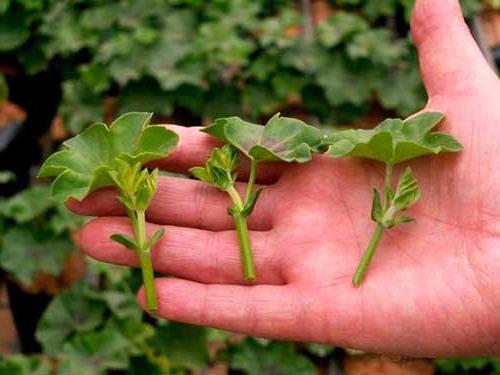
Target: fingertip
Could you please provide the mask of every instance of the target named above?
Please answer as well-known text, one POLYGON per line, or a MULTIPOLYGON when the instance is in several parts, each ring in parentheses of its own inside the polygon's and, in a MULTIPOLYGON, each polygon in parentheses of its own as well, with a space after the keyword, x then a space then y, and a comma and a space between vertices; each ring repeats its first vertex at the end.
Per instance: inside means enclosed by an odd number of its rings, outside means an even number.
POLYGON ((411 19, 411 25, 412 35, 415 42, 418 46, 431 33, 444 27, 448 29, 450 25, 461 25, 465 26, 464 20, 461 8, 458 0, 417 0, 414 6, 411 19))
MULTIPOLYGON (((142 309, 147 312, 145 297, 144 285, 143 287, 143 284, 137 292, 136 297, 138 303, 141 308, 142 309)), ((155 284, 155 289, 156 287, 156 282, 155 284)))
POLYGON ((476 43, 466 23, 458 0, 417 0, 412 15, 411 29, 413 39, 417 47, 423 80, 431 101, 435 97, 481 94, 488 82, 496 81, 496 77, 476 43))
POLYGON ((81 201, 71 198, 66 203, 67 208, 76 214, 87 216, 110 216, 120 214, 124 211, 123 207, 117 198, 116 188, 111 187, 106 187, 93 192, 81 201))
POLYGON ((73 198, 70 198, 69 200, 65 202, 66 207, 71 211, 76 214, 82 214, 82 201, 79 201, 73 198))
MULTIPOLYGON (((125 233, 129 234, 131 230, 126 218, 112 218, 104 217, 91 220, 82 226, 77 237, 79 247, 88 255, 97 260, 107 260, 110 254, 119 253, 121 252, 116 250, 117 245, 109 239, 113 233, 125 233)), ((119 255, 116 260, 122 260, 119 255)))

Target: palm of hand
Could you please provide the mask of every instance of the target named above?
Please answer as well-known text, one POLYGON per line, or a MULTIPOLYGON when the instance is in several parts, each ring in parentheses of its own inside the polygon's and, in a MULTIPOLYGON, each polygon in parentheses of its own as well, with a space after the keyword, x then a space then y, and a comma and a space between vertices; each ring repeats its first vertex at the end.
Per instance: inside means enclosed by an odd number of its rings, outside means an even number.
MULTIPOLYGON (((237 245, 230 218, 225 213, 227 197, 198 182, 164 178, 149 214, 149 222, 170 227, 153 255, 156 269, 184 279, 157 279, 161 317, 223 328, 261 336, 323 342, 375 351, 388 351, 414 355, 440 355, 494 352, 500 324, 496 307, 500 301, 494 275, 500 268, 500 258, 496 252, 500 242, 496 221, 500 214, 500 182, 494 172, 499 171, 500 161, 495 152, 500 133, 500 107, 495 103, 500 93, 500 84, 481 59, 459 16, 455 1, 419 0, 414 18, 414 37, 418 43, 424 78, 430 97, 428 109, 444 112, 447 117, 441 129, 454 135, 464 145, 465 151, 459 155, 440 155, 411 163, 424 197, 410 212, 418 222, 396 227, 386 233, 361 288, 353 289, 350 279, 375 227, 369 218, 373 187, 382 185, 382 167, 369 161, 349 159, 334 160, 322 155, 310 164, 280 169, 280 176, 265 190, 250 222, 259 285, 245 286, 241 274, 237 245), (461 59, 448 60, 454 45, 460 46, 461 59), (451 25, 441 26, 444 11, 451 25)), ((80 242, 84 250, 96 258, 120 264, 136 264, 135 257, 108 240, 110 233, 129 231, 126 220, 102 217, 90 223, 81 233, 80 242)), ((213 142, 193 131, 179 128, 181 148, 163 165, 182 169, 203 163, 213 142)), ((119 214, 119 204, 109 196, 114 192, 103 191, 78 204, 72 202, 71 207, 79 213, 108 216, 119 214)))

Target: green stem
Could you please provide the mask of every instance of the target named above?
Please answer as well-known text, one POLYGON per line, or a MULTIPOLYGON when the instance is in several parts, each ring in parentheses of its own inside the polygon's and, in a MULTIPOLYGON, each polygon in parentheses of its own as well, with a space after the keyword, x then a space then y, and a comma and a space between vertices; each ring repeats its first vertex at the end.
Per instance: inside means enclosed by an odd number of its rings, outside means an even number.
POLYGON ((239 242, 242 265, 245 278, 248 281, 254 281, 256 278, 256 274, 254 265, 248 228, 246 218, 240 213, 243 209, 243 203, 240 196, 234 187, 232 186, 226 190, 230 196, 234 205, 234 210, 233 214, 235 222, 235 225, 239 242))
POLYGON ((242 260, 242 266, 245 278, 248 281, 253 281, 256 279, 256 275, 250 241, 246 218, 239 213, 234 215, 236 229, 240 246, 240 252, 242 260))
MULTIPOLYGON (((368 267, 380 242, 382 235, 386 229, 383 225, 379 223, 376 228, 368 247, 366 249, 353 277, 352 282, 355 287, 359 287, 364 279, 368 267)), ((384 196, 382 204, 382 216, 385 217, 390 204, 390 198, 389 194, 392 190, 392 181, 393 167, 390 163, 386 165, 384 184, 384 196)))
POLYGON ((366 273, 367 269, 373 257, 379 243, 382 235, 385 229, 381 224, 378 224, 370 242, 363 256, 353 277, 352 282, 355 287, 359 287, 363 280, 366 273))
POLYGON ((250 198, 254 188, 256 177, 257 163, 255 159, 251 159, 250 172, 247 188, 244 203, 245 201, 245 205, 247 204, 250 198))
POLYGON ((136 241, 139 246, 138 252, 142 273, 145 291, 146 301, 147 306, 150 311, 154 312, 158 310, 157 297, 154 282, 154 274, 151 256, 146 234, 146 230, 145 211, 135 211, 130 215, 136 241))

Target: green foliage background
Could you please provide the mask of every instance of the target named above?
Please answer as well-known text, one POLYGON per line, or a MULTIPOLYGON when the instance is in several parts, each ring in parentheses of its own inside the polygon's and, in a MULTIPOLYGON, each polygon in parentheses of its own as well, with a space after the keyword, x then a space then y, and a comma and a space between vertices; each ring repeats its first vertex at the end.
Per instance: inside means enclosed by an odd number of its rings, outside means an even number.
MULTIPOLYGON (((0 53, 11 57, 26 75, 35 75, 48 69, 58 70, 62 82, 63 96, 60 111, 68 128, 74 133, 93 122, 103 120, 106 98, 115 98, 117 114, 129 111, 152 111, 161 116, 175 118, 180 113, 187 113, 200 123, 218 117, 238 115, 253 121, 280 111, 284 114, 306 116, 310 122, 330 126, 349 124, 371 113, 405 116, 422 107, 426 99, 419 74, 415 49, 409 36, 408 22, 414 0, 329 0, 334 12, 321 22, 314 22, 295 0, 0 0, 0 53)), ((126 368, 129 374, 180 374, 221 360, 232 368, 251 375, 282 374, 316 374, 313 362, 319 362, 333 353, 331 348, 318 345, 301 346, 248 338, 236 343, 224 332, 144 318, 136 306, 134 294, 140 279, 135 271, 92 262, 86 278, 60 295, 51 303, 38 328, 37 335, 46 353, 60 359, 59 373, 66 373, 76 368, 83 374, 99 374, 126 368), (225 348, 215 358, 210 356, 207 347, 209 343, 218 342, 225 348)), ((37 271, 59 272, 68 250, 73 219, 61 206, 43 204, 46 191, 34 189, 0 204, 0 264, 20 280, 30 281, 37 271), (42 257, 29 256, 24 251, 43 253, 42 257), (32 235, 18 235, 28 230, 32 235)), ((0 359, 0 374, 50 374, 50 365, 45 359, 18 356, 0 359)), ((463 374, 479 369, 500 373, 498 360, 473 358, 462 360, 438 360, 440 373, 463 374)), ((462 0, 465 15, 471 16, 483 5, 500 6, 499 0, 462 0)), ((0 100, 7 95, 7 86, 0 81, 0 100)))
MULTIPOLYGON (((403 117, 425 104, 425 95, 421 85, 414 48, 411 43, 407 23, 414 0, 325 0, 335 11, 322 22, 314 23, 310 32, 302 32, 301 27, 312 21, 296 0, 80 0, 70 1, 48 0, 0 0, 0 52, 13 55, 27 74, 34 74, 55 65, 61 73, 64 93, 61 111, 69 128, 75 132, 92 122, 103 119, 104 97, 116 97, 119 113, 133 110, 150 111, 167 116, 180 108, 203 119, 237 114, 250 118, 269 115, 278 111, 289 112, 291 100, 314 120, 326 124, 346 124, 379 107, 403 117), (396 23, 394 15, 399 15, 403 22, 396 23)), ((469 15, 477 11, 484 0, 463 0, 464 12, 469 15)))

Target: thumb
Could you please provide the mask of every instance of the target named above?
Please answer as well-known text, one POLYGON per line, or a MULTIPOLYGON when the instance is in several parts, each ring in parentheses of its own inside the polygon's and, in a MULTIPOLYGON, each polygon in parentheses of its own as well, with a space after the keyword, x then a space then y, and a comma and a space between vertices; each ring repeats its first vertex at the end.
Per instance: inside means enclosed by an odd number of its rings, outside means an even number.
POLYGON ((416 0, 411 23, 412 35, 418 50, 420 65, 425 85, 430 98, 437 96, 454 96, 462 94, 478 92, 478 90, 484 89, 485 82, 496 82, 497 77, 486 61, 474 40, 464 20, 458 0, 416 0))

